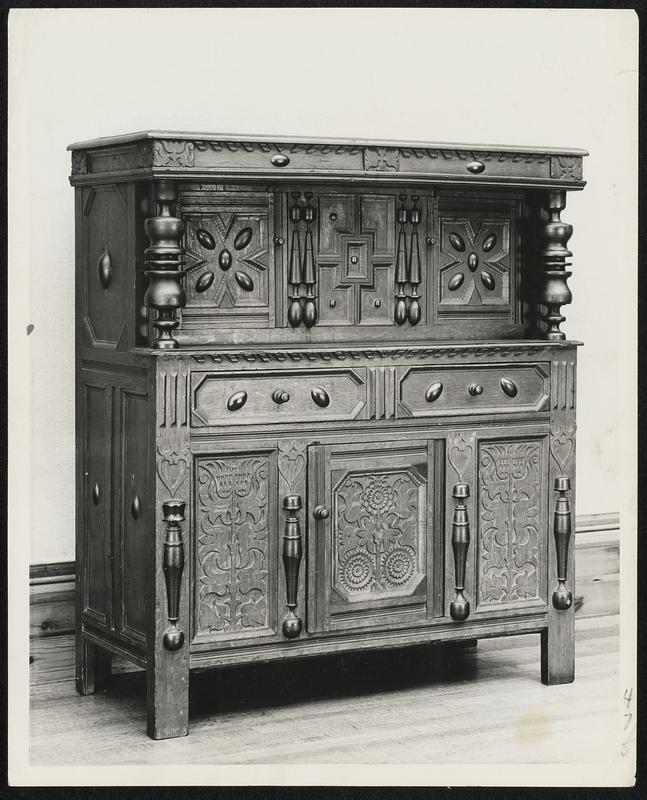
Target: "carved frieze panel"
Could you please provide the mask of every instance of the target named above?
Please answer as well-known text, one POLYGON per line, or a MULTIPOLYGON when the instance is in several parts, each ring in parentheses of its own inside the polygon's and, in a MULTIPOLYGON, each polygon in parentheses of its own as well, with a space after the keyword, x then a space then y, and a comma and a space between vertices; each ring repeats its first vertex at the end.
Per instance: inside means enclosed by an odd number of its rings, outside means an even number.
POLYGON ((540 573, 542 558, 545 518, 544 448, 541 440, 513 440, 507 441, 481 442, 479 449, 478 474, 478 507, 479 523, 478 546, 478 606, 489 606, 541 598, 542 584, 540 573))
POLYGON ((512 267, 511 256, 511 219, 495 215, 489 216, 474 214, 441 214, 439 221, 439 245, 440 251, 438 281, 439 313, 507 311, 510 307, 512 267))
POLYGON ((389 470, 351 471, 343 475, 333 490, 333 525, 332 538, 333 560, 333 586, 338 594, 349 602, 410 595, 414 592, 423 577, 425 560, 426 477, 416 467, 389 470))
POLYGON ((230 635, 267 630, 271 625, 271 579, 273 546, 270 541, 270 533, 275 522, 272 517, 270 495, 272 464, 267 454, 196 458, 196 497, 195 610, 197 635, 230 635))

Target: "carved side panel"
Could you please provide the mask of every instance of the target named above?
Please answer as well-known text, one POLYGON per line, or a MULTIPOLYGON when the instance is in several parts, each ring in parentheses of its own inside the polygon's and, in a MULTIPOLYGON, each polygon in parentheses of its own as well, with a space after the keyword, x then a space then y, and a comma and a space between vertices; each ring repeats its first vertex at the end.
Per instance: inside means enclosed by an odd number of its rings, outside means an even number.
POLYGON ((271 538, 272 533, 276 539, 275 505, 272 500, 275 483, 275 464, 268 453, 216 457, 198 456, 195 463, 196 485, 196 549, 195 616, 197 636, 212 638, 219 635, 230 637, 240 634, 273 633, 273 590, 275 542, 271 538))
POLYGON ((546 516, 546 473, 544 440, 482 441, 479 446, 478 477, 479 498, 478 503, 479 525, 478 548, 478 603, 480 607, 543 599, 543 584, 540 565, 544 562, 546 516))
POLYGON ((182 216, 186 227, 185 244, 187 277, 185 283, 187 306, 182 313, 182 327, 184 331, 206 326, 235 324, 267 327, 273 314, 272 202, 270 194, 194 191, 181 194, 182 216))
POLYGON ((350 603, 370 599, 395 597, 412 594, 424 576, 426 539, 425 532, 427 477, 415 467, 381 471, 349 471, 333 489, 333 572, 332 585, 341 598, 350 603))

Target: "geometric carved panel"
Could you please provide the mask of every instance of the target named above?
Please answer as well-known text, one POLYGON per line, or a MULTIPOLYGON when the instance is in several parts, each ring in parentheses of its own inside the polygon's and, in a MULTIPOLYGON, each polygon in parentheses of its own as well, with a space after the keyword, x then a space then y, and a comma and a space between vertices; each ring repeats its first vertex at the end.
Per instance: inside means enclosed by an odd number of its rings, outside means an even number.
POLYGON ((354 602, 412 595, 425 574, 426 501, 426 477, 414 466, 382 471, 358 471, 346 472, 333 490, 333 586, 339 595, 347 601, 354 602))
POLYGON ((482 312, 491 308, 505 311, 510 304, 510 239, 511 219, 477 214, 458 214, 440 217, 439 310, 447 312, 482 312))
POLYGON ((479 480, 478 605, 524 601, 541 597, 541 581, 540 576, 543 505, 543 447, 540 441, 515 441, 482 442, 479 448, 479 480))
POLYGON ((270 465, 268 455, 196 458, 196 608, 197 633, 232 633, 270 628, 270 553, 273 549, 270 539, 271 520, 269 507, 270 465))
POLYGON ((395 195, 321 194, 317 196, 317 230, 315 259, 318 271, 319 313, 318 325, 376 325, 393 324, 394 268, 395 254, 395 195))

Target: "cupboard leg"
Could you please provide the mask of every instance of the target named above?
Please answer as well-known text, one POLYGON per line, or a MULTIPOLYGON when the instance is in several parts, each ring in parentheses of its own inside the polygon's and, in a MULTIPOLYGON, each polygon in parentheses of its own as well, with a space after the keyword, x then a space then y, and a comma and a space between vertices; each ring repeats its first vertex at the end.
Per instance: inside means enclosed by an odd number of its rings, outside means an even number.
POLYGON ((162 663, 149 667, 147 675, 147 732, 150 737, 156 740, 181 737, 188 735, 189 702, 189 672, 184 663, 178 663, 162 658, 162 663))
MULTIPOLYGON (((541 633, 541 681, 547 685, 555 685, 573 682, 575 671, 574 646, 574 630, 570 630, 567 619, 564 625, 551 625, 541 633)), ((566 613, 572 618, 574 612, 570 611, 566 613)))
POLYGON ((111 654, 100 647, 89 643, 83 636, 78 636, 76 644, 76 688, 78 693, 82 695, 92 694, 108 687, 111 675, 111 654))

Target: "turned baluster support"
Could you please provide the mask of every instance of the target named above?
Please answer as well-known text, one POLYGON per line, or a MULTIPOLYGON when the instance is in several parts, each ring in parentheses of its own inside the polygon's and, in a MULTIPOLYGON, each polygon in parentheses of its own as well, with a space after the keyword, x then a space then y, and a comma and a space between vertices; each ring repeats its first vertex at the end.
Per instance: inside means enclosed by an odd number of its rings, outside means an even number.
POLYGON ((544 282, 540 297, 540 303, 546 307, 546 311, 542 318, 547 327, 543 337, 552 341, 565 340, 565 335, 560 329, 560 324, 566 320, 561 313, 561 307, 572 302, 572 295, 566 281, 573 273, 565 269, 572 265, 568 260, 573 254, 565 247, 573 232, 572 226, 561 221, 560 215, 566 205, 566 191, 549 191, 544 195, 542 203, 544 208, 548 213, 548 220, 544 222, 541 233, 543 241, 542 257, 543 261, 543 270, 542 275, 544 282))
POLYGON ((406 194, 401 194, 399 197, 401 205, 397 213, 397 220, 399 228, 396 257, 395 280, 397 286, 394 314, 394 320, 397 325, 402 325, 406 322, 408 317, 407 300, 405 289, 407 280, 408 266, 407 249, 405 227, 408 217, 408 213, 405 207, 406 194))
POLYGON ((163 546, 163 568, 166 588, 169 629, 164 633, 163 640, 164 647, 170 651, 178 651, 184 644, 184 633, 178 627, 182 573, 184 568, 184 547, 180 523, 184 521, 185 502, 170 500, 163 504, 164 521, 166 525, 166 534, 163 546))
POLYGON ((412 195, 412 200, 413 206, 408 213, 409 221, 412 227, 411 231, 410 250, 408 277, 411 289, 410 298, 407 312, 409 323, 414 326, 417 325, 421 317, 420 296, 418 292, 421 281, 421 271, 418 232, 418 228, 421 218, 421 214, 420 210, 417 206, 419 199, 419 195, 412 195))
POLYGON ((298 517, 298 513, 302 506, 301 496, 297 495, 287 495, 283 501, 283 507, 287 514, 285 522, 283 544, 283 561, 285 572, 286 593, 288 610, 282 625, 283 635, 289 639, 297 638, 302 630, 302 621, 295 612, 297 601, 299 572, 302 555, 302 541, 298 517))
POLYGON ((303 313, 300 298, 299 290, 302 278, 301 240, 299 226, 301 210, 298 204, 299 192, 292 192, 293 202, 289 209, 289 218, 292 225, 292 232, 290 245, 288 278, 289 288, 288 298, 290 301, 288 309, 288 321, 292 327, 297 327, 302 323, 303 313))
POLYGON ((316 295, 314 291, 316 280, 312 233, 311 228, 315 215, 315 210, 312 204, 312 192, 305 192, 306 204, 301 215, 305 222, 306 226, 304 243, 303 278, 306 288, 306 294, 303 311, 303 321, 305 326, 309 328, 315 325, 317 321, 316 295))
POLYGON ((566 588, 567 575, 568 553, 572 527, 570 504, 566 494, 571 488, 570 478, 563 476, 555 478, 555 490, 557 494, 554 516, 553 530, 557 557, 557 572, 558 586, 552 597, 553 605, 557 610, 568 610, 572 605, 572 592, 566 588))
POLYGON ((178 311, 186 305, 186 298, 182 283, 185 274, 182 270, 183 249, 181 243, 184 230, 184 222, 172 214, 171 208, 177 199, 177 190, 171 181, 158 181, 155 185, 155 200, 159 209, 159 215, 145 220, 144 226, 151 245, 145 251, 144 257, 147 268, 145 274, 151 281, 144 297, 145 306, 157 310, 157 318, 151 325, 158 331, 157 336, 151 343, 152 349, 176 349, 180 346, 173 336, 173 331, 179 326, 178 311))
POLYGON ((453 489, 453 496, 455 503, 452 525, 452 537, 451 541, 454 559, 455 579, 455 598, 450 604, 450 614, 453 620, 460 621, 467 619, 470 613, 470 604, 464 593, 467 556, 470 542, 470 530, 467 507, 464 501, 469 497, 469 486, 464 483, 457 483, 453 489))

